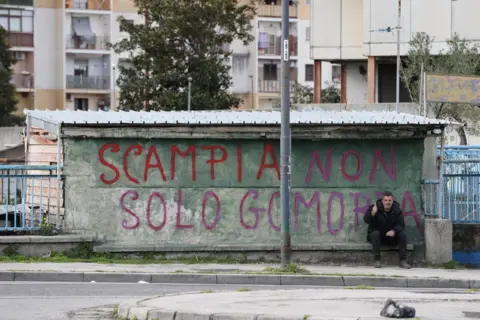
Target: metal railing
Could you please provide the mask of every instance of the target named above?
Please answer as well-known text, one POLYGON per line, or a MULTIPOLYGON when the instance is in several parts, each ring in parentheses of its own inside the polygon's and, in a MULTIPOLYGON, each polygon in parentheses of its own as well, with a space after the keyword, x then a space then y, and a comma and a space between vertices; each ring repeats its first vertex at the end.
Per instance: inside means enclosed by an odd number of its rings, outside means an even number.
POLYGON ((110 90, 111 86, 110 81, 110 77, 96 76, 88 76, 70 75, 66 75, 66 81, 67 89, 82 89, 105 90, 110 90))
POLYGON ((33 6, 33 4, 34 0, 0 0, 0 5, 4 5, 21 6, 33 6))
POLYGON ((90 50, 109 50, 110 36, 99 36, 93 35, 87 38, 81 36, 71 35, 67 35, 65 44, 67 49, 90 50))
MULTIPOLYGON (((282 45, 281 47, 282 40, 281 42, 281 37, 277 37, 273 35, 268 35, 268 47, 261 48, 262 46, 261 42, 259 40, 258 43, 258 53, 260 56, 265 55, 274 55, 279 56, 281 55, 282 45)), ((298 54, 298 48, 297 37, 293 37, 291 41, 290 54, 292 56, 297 56, 298 54)))
POLYGON ((29 89, 33 89, 34 87, 34 76, 30 74, 30 75, 17 74, 13 74, 11 79, 11 83, 15 85, 16 88, 29 89))
POLYGON ((444 147, 443 162, 443 191, 442 197, 443 217, 449 219, 457 223, 480 223, 480 146, 448 146, 444 147))
MULTIPOLYGON (((261 92, 271 92, 273 93, 280 92, 281 86, 281 81, 279 80, 258 80, 258 91, 261 92)), ((290 86, 290 92, 294 91, 296 85, 296 81, 291 81, 290 86)))
POLYGON ((8 35, 8 43, 10 47, 33 47, 34 45, 34 37, 33 33, 28 33, 10 32, 9 30, 8 35))
MULTIPOLYGON (((275 5, 263 4, 258 6, 258 16, 263 17, 281 17, 282 15, 282 8, 281 4, 279 5, 275 5)), ((297 6, 289 6, 289 17, 298 17, 298 10, 297 6)))
POLYGON ((66 3, 66 8, 70 9, 87 10, 109 10, 109 1, 105 1, 102 3, 98 1, 97 2, 93 2, 86 0, 67 0, 66 3))
POLYGON ((57 165, 47 166, 23 165, 0 165, 0 231, 17 231, 38 229, 48 216, 49 212, 52 212, 52 208, 58 208, 63 205, 59 202, 63 195, 62 188, 60 184, 63 177, 57 174, 57 165))

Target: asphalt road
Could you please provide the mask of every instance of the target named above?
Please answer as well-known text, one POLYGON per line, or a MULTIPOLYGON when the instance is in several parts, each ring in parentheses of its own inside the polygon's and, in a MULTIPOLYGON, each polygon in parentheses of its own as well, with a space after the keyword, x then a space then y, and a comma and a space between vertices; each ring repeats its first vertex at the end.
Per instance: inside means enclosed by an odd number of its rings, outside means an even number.
MULTIPOLYGON (((305 287, 291 286, 266 286, 230 285, 152 284, 98 283, 13 282, 0 282, 0 319, 5 320, 65 320, 69 319, 76 320, 93 319, 104 320, 111 319, 110 315, 113 310, 113 306, 127 299, 147 297, 169 293, 186 292, 206 290, 221 291, 229 291, 247 287, 251 290, 280 289, 301 289, 305 287)), ((450 293, 461 292, 458 290, 441 290, 425 289, 426 292, 446 292, 450 293)))
MULTIPOLYGON (((147 284, 104 283, 26 282, 0 282, 0 320, 64 320, 69 319, 80 320, 87 319, 92 320, 92 314, 98 314, 98 319, 109 319, 108 315, 113 309, 113 305, 117 304, 124 300, 135 298, 140 298, 169 293, 209 290, 220 291, 236 290, 242 288, 248 288, 252 290, 270 289, 274 288, 285 289, 285 287, 275 286, 223 285, 195 285, 147 284), (98 306, 108 306, 104 308, 93 308, 98 306)), ((300 289, 292 286, 291 288, 300 289)))

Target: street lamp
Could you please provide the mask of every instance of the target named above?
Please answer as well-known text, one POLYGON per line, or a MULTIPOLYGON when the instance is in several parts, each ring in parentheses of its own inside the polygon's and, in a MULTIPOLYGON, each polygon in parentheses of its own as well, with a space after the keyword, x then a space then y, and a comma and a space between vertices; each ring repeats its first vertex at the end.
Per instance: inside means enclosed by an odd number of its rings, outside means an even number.
POLYGON ((114 111, 116 111, 116 68, 115 64, 112 65, 113 77, 113 91, 112 106, 114 111))
POLYGON ((189 76, 188 79, 188 100, 187 104, 188 108, 188 111, 191 111, 191 87, 192 77, 189 76))

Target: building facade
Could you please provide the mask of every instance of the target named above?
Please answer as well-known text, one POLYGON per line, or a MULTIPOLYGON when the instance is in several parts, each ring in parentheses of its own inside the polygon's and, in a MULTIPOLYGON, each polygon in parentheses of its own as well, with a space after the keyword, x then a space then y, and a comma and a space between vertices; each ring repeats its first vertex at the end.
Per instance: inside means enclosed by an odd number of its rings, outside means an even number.
MULTIPOLYGON (((395 101, 395 84, 397 45, 396 32, 385 32, 380 30, 389 27, 395 28, 397 24, 398 0, 313 0, 311 8, 311 29, 310 56, 315 62, 315 84, 315 101, 319 103, 320 95, 319 86, 322 82, 322 62, 333 62, 341 65, 342 102, 351 104, 395 101)), ((408 43, 416 32, 424 32, 435 38, 432 48, 433 54, 446 47, 446 41, 456 33, 467 39, 478 41, 480 34, 476 25, 480 23, 474 16, 480 6, 480 2, 473 0, 401 0, 400 39, 400 54, 404 58, 408 51, 408 43)), ((400 102, 409 102, 409 96, 402 84, 400 94, 400 102)))
MULTIPOLYGON (((258 3, 257 16, 254 22, 255 41, 245 48, 240 42, 233 43, 232 70, 233 83, 232 91, 244 100, 243 107, 255 109, 268 109, 280 105, 281 71, 281 53, 282 49, 281 40, 282 33, 281 20, 282 4, 281 0, 266 0, 262 3, 258 3)), ((314 65, 309 55, 310 39, 310 12, 311 0, 289 1, 289 28, 290 78, 292 86, 296 83, 312 87, 314 78, 314 65)), ((324 81, 321 86, 326 87, 328 83, 334 83, 339 77, 339 72, 335 73, 335 67, 333 71, 329 62, 323 62, 322 75, 324 81)))
POLYGON ((16 86, 19 102, 17 111, 21 114, 24 108, 36 109, 98 110, 109 106, 112 100, 115 70, 119 58, 107 47, 107 43, 120 40, 121 36, 116 18, 120 15, 136 21, 140 20, 131 0, 6 0, 0 9, 0 23, 9 33, 8 38, 10 46, 18 61, 13 68, 14 72, 12 80, 16 86))
MULTIPOLYGON (((12 79, 17 88, 18 103, 18 113, 22 114, 24 109, 45 109, 96 110, 110 107, 119 93, 119 88, 114 88, 114 80, 118 75, 118 65, 124 57, 116 54, 106 46, 108 42, 117 42, 127 35, 120 31, 117 19, 120 15, 135 23, 143 23, 143 18, 138 15, 132 0, 5 0, 5 4, 0 5, 0 23, 9 33, 8 40, 18 61, 13 68, 14 72, 12 79)), ((268 0, 268 4, 258 4, 258 15, 253 22, 256 39, 247 48, 240 42, 232 43, 232 92, 241 97, 244 101, 242 106, 246 108, 258 108, 271 106, 280 100, 281 2, 268 0)), ((309 57, 310 0, 303 0, 290 6, 291 56, 291 79, 313 87, 313 63, 309 57)), ((331 79, 333 75, 325 62, 323 79, 331 79)))

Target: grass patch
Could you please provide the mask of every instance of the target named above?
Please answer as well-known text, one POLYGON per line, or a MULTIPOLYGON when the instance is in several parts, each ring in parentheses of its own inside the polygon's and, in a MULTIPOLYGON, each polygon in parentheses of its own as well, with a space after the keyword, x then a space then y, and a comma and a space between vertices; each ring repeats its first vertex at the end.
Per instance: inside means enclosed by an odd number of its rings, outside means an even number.
POLYGON ((262 273, 283 274, 312 274, 310 271, 297 265, 297 264, 292 263, 287 266, 288 267, 282 268, 275 268, 273 267, 265 268, 262 273))
POLYGON ((475 288, 472 288, 468 290, 468 292, 473 293, 475 293, 479 291, 475 288))
POLYGON ((375 287, 370 286, 366 285, 358 285, 356 286, 349 286, 345 287, 345 289, 356 290, 375 290, 375 287))
POLYGON ((303 320, 308 320, 311 316, 312 315, 306 314, 303 316, 303 320))
POLYGON ((245 292, 252 291, 250 289, 246 288, 241 288, 236 291, 241 292, 245 292))
POLYGON ((200 293, 204 294, 213 293, 213 290, 204 290, 200 291, 200 293))
POLYGON ((115 304, 114 307, 114 309, 112 313, 112 317, 114 317, 114 318, 118 316, 118 309, 119 305, 117 304, 115 304))
POLYGON ((427 264, 423 264, 422 267, 434 269, 435 269, 457 270, 477 269, 479 268, 474 266, 459 263, 459 262, 452 260, 444 264, 437 265, 427 264))

